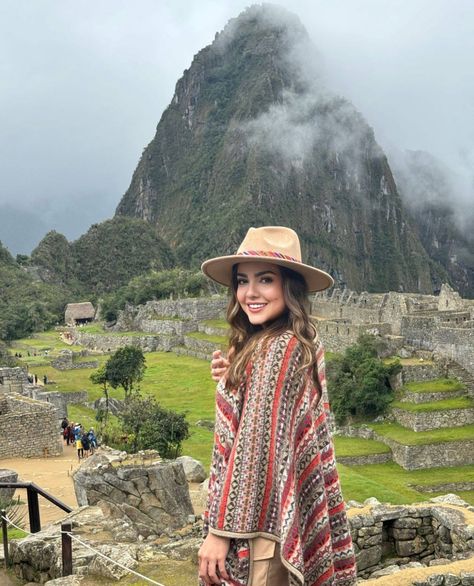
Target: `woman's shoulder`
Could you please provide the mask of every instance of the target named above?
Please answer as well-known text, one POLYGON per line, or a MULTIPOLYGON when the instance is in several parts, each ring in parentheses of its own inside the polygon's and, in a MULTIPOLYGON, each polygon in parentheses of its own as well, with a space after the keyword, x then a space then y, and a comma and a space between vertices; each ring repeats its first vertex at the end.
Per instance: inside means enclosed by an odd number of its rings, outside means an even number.
POLYGON ((268 349, 275 350, 277 349, 284 350, 298 351, 302 346, 301 342, 291 330, 287 330, 278 334, 277 334, 268 341, 268 349))

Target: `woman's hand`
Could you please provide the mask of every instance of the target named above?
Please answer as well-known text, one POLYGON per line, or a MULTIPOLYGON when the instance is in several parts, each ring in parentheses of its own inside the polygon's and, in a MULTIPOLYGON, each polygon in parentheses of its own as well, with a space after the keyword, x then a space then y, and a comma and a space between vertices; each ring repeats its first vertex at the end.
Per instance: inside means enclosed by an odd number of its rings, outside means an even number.
POLYGON ((229 580, 229 576, 225 568, 225 562, 229 549, 230 539, 209 533, 205 539, 198 553, 199 567, 199 578, 203 581, 206 586, 221 585, 223 579, 229 580))
POLYGON ((215 382, 219 382, 222 377, 226 375, 228 368, 230 364, 228 359, 223 356, 221 350, 217 350, 213 352, 211 363, 211 377, 215 382))

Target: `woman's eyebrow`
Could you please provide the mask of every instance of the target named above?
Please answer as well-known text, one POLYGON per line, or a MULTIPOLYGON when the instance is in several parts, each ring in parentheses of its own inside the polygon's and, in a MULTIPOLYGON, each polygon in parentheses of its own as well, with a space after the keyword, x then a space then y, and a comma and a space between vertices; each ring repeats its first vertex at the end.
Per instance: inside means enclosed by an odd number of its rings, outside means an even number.
MULTIPOLYGON (((264 270, 266 271, 262 271, 255 273, 255 276, 258 277, 266 274, 270 274, 274 275, 276 274, 274 271, 270 270, 264 270)), ((238 272, 237 275, 237 277, 243 277, 247 278, 249 276, 245 273, 238 272)))

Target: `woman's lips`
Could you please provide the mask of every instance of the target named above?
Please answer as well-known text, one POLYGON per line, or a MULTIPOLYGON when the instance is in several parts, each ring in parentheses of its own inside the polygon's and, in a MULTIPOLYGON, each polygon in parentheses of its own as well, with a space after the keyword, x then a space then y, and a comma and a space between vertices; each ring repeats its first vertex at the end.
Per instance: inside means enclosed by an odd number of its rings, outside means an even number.
POLYGON ((247 304, 248 310, 254 313, 258 312, 265 308, 267 304, 263 303, 259 304, 254 303, 256 304, 247 304))

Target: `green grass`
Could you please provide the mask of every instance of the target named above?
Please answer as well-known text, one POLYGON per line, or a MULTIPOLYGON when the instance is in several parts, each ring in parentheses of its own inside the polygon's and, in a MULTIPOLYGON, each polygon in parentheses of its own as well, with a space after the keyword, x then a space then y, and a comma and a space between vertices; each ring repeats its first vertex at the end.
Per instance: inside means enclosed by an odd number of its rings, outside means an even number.
POLYGON ((473 401, 467 397, 456 397, 458 398, 447 399, 425 403, 418 404, 398 401, 391 402, 391 407, 393 407, 416 413, 428 412, 444 410, 454 410, 459 409, 472 408, 474 405, 473 401))
POLYGON ((215 328, 218 328, 228 330, 229 326, 228 322, 224 319, 212 319, 208 320, 203 320, 204 325, 215 328))
POLYGON ((414 393, 440 392, 438 393, 453 392, 465 389, 465 385, 456 379, 437 379, 433 380, 414 382, 410 382, 403 386, 403 391, 404 390, 414 393))
POLYGON ((93 324, 89 324, 82 326, 81 326, 76 329, 80 332, 93 333, 102 334, 104 333, 104 329, 102 324, 100 323, 91 323, 93 324))
MULTIPOLYGON (((27 536, 27 533, 23 531, 19 530, 15 528, 9 528, 7 532, 8 534, 8 539, 22 539, 22 538, 27 536)), ((3 537, 3 532, 0 526, 0 542, 2 541, 3 537)))
POLYGON ((91 427, 95 429, 99 428, 99 424, 95 418, 95 410, 90 408, 83 405, 68 405, 68 417, 70 421, 82 424, 86 430, 90 429, 91 427))
POLYGON ((470 440, 474 440, 474 425, 468 425, 461 427, 447 428, 443 428, 430 431, 416 432, 403 427, 396 423, 371 423, 367 425, 377 433, 404 445, 414 445, 431 444, 454 441, 470 440))
POLYGON ((383 453, 387 453, 390 452, 390 448, 384 444, 384 443, 372 440, 360 438, 355 438, 340 436, 334 436, 334 441, 336 456, 339 457, 358 456, 383 453))
POLYGON ((190 337, 208 342, 221 346, 227 346, 227 337, 223 336, 212 335, 201 332, 192 332, 187 334, 186 333, 186 337, 190 337))
MULTIPOLYGON (((425 501, 443 493, 422 493, 415 490, 411 485, 435 485, 450 482, 474 481, 474 466, 447 468, 433 468, 424 470, 406 471, 392 461, 382 464, 369 465, 352 468, 338 464, 338 469, 340 473, 342 489, 346 500, 356 500, 360 502, 371 496, 375 496, 378 500, 395 504, 402 504, 425 501)), ((474 491, 462 492, 462 497, 469 503, 474 504, 474 491)))

